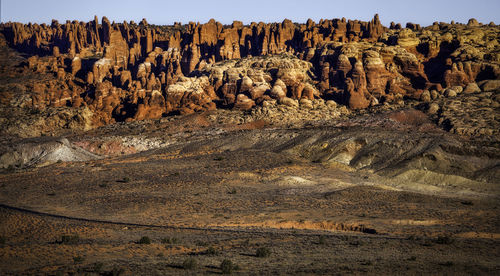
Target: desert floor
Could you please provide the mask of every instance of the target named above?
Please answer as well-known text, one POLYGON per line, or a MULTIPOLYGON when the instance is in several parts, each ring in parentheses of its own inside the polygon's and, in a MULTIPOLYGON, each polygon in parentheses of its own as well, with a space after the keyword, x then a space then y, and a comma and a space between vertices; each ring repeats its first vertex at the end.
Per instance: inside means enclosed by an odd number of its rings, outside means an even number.
POLYGON ((436 130, 424 133, 418 130, 387 130, 354 127, 342 128, 319 126, 292 128, 277 128, 257 124, 228 128, 200 125, 198 115, 166 123, 157 122, 146 128, 123 124, 110 131, 110 127, 78 136, 67 136, 73 143, 82 145, 105 135, 133 135, 147 139, 160 138, 164 141, 176 140, 161 147, 130 154, 111 154, 105 158, 83 162, 58 162, 47 166, 4 171, 0 176, 0 258, 0 274, 122 274, 126 275, 201 274, 222 274, 220 263, 227 259, 237 266, 233 274, 496 274, 500 271, 500 248, 499 185, 494 181, 469 181, 453 176, 436 179, 437 174, 424 174, 422 182, 408 177, 422 172, 401 173, 407 178, 389 176, 391 168, 376 170, 355 169, 340 162, 327 161, 318 154, 331 143, 325 137, 333 135, 381 135, 387 140, 408 135, 418 140, 420 136, 449 135, 436 130), (139 243, 140 237, 148 237, 152 243, 139 243), (257 256, 258 248, 268 254, 257 256))

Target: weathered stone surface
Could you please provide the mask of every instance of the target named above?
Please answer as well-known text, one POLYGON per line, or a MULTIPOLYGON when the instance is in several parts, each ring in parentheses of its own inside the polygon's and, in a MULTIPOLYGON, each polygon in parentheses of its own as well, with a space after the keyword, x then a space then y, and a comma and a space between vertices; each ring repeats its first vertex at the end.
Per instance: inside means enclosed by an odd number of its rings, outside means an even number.
POLYGON ((457 91, 451 88, 449 88, 444 91, 444 95, 447 97, 453 97, 457 96, 457 91))
POLYGON ((498 91, 500 88, 500 80, 498 79, 496 80, 488 80, 484 82, 481 83, 481 89, 484 91, 498 91))
POLYGON ((166 107, 165 99, 162 95, 160 91, 154 90, 146 96, 144 102, 138 105, 137 111, 134 117, 135 120, 154 119, 160 118, 166 111, 165 105, 166 107))
POLYGON ((74 77, 79 71, 80 71, 82 66, 81 59, 78 57, 74 57, 71 64, 71 72, 74 77))
POLYGON ((306 24, 295 24, 289 20, 278 23, 252 23, 247 26, 237 20, 230 26, 224 26, 213 19, 204 24, 190 23, 186 25, 162 26, 149 25, 146 21, 116 24, 103 17, 100 25, 97 18, 87 23, 77 21, 47 25, 11 23, 0 24, 0 30, 8 45, 29 55, 26 67, 38 74, 50 74, 57 79, 54 83, 39 85, 29 97, 32 106, 39 108, 52 107, 88 107, 96 116, 101 124, 117 121, 155 118, 172 113, 187 113, 213 109, 216 105, 229 108, 247 109, 262 105, 272 99, 303 100, 301 106, 309 107, 309 101, 324 99, 356 109, 411 100, 429 102, 442 98, 459 96, 462 89, 466 93, 480 93, 478 86, 487 91, 497 91, 500 77, 499 27, 493 24, 483 25, 472 18, 467 25, 438 23, 426 28, 409 22, 404 29, 394 22, 389 29, 382 26, 377 14, 370 22, 341 19, 314 21, 308 20, 306 24))
POLYGON ((475 83, 470 83, 464 88, 463 93, 464 93, 468 94, 481 92, 481 90, 477 84, 475 83))
POLYGON ((283 105, 285 105, 291 107, 298 107, 299 105, 298 101, 287 97, 282 97, 284 98, 280 98, 279 103, 283 105))
POLYGON ((440 108, 438 104, 434 103, 433 103, 431 104, 430 104, 427 112, 430 114, 436 114, 439 110, 440 108))
POLYGON ((253 107, 255 106, 255 102, 244 94, 238 94, 236 98, 236 101, 234 107, 236 109, 245 110, 249 110, 253 107))
POLYGON ((213 101, 216 97, 214 92, 209 83, 209 79, 206 77, 201 77, 199 78, 182 78, 176 83, 168 87, 165 92, 166 98, 166 112, 179 111, 186 113, 193 111, 211 110, 216 107, 213 101))
POLYGON ((431 94, 429 90, 425 90, 421 95, 420 97, 421 101, 426 102, 430 102, 432 98, 431 99, 431 94))

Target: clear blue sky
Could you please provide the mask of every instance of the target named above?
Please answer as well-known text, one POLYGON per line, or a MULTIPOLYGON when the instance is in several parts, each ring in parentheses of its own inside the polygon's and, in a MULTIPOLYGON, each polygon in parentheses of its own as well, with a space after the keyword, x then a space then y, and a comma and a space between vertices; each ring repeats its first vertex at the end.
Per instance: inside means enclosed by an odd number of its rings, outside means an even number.
POLYGON ((479 22, 488 23, 492 21, 500 25, 500 0, 370 0, 258 0, 237 1, 232 0, 115 0, 1 0, 1 22, 13 21, 22 22, 50 23, 53 18, 58 20, 62 23, 69 20, 91 21, 96 14, 100 19, 105 15, 112 21, 120 22, 133 20, 138 22, 143 18, 154 24, 171 24, 175 22, 185 23, 192 21, 203 23, 212 18, 223 23, 230 23, 234 20, 239 20, 245 23, 256 22, 281 22, 285 17, 297 22, 305 22, 309 17, 316 21, 322 18, 328 19, 345 17, 351 19, 370 20, 375 13, 379 14, 383 24, 388 25, 391 21, 402 23, 411 22, 428 25, 435 21, 449 22, 453 19, 457 22, 466 23, 469 18, 476 18, 479 22))

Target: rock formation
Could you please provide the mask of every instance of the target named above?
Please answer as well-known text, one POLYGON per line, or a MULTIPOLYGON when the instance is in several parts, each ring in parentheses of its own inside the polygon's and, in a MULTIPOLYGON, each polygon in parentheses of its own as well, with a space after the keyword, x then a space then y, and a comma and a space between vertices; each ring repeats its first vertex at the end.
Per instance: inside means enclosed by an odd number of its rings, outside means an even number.
POLYGON ((0 25, 0 30, 9 46, 30 55, 25 66, 38 74, 53 74, 53 80, 29 84, 30 95, 23 105, 42 110, 48 107, 89 108, 95 115, 94 122, 101 125, 118 121, 151 119, 177 113, 183 114, 223 107, 248 110, 267 101, 275 100, 284 104, 302 103, 308 107, 308 101, 316 99, 332 100, 353 109, 362 109, 372 106, 411 99, 427 102, 443 94, 444 89, 459 86, 469 91, 477 91, 477 87, 469 87, 469 83, 500 79, 499 27, 495 25, 482 25, 471 19, 467 25, 438 23, 426 28, 409 22, 404 29, 394 22, 389 29, 381 25, 378 15, 368 22, 340 19, 314 21, 309 20, 304 24, 296 24, 286 19, 280 23, 253 23, 245 25, 237 20, 227 27, 212 19, 204 24, 192 22, 186 25, 152 26, 145 19, 139 24, 124 22, 120 24, 111 22, 105 17, 88 22, 71 21, 61 24, 54 20, 50 25, 6 23, 0 25))

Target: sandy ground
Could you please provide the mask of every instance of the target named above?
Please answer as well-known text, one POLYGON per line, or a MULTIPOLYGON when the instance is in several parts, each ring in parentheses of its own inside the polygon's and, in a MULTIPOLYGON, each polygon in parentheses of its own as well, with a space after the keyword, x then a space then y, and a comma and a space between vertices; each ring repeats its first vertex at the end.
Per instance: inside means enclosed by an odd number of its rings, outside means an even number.
MULTIPOLYGON (((48 166, 5 171, 0 176, 0 237, 1 274, 141 274, 145 275, 221 273, 220 264, 226 258, 239 266, 238 274, 487 274, 494 275, 500 272, 500 250, 499 183, 480 170, 477 179, 467 178, 467 167, 461 176, 450 173, 454 171, 427 172, 412 165, 416 157, 406 156, 402 163, 408 168, 396 177, 387 175, 387 169, 357 169, 340 162, 359 144, 350 144, 346 151, 329 159, 321 155, 333 141, 324 137, 337 132, 352 136, 373 131, 372 136, 381 135, 389 140, 407 134, 413 137, 443 135, 440 131, 422 132, 396 129, 390 134, 364 128, 362 133, 354 127, 338 130, 322 127, 274 129, 258 125, 227 128, 200 127, 196 122, 183 133, 173 135, 161 124, 140 136, 172 142, 150 150, 82 162, 59 162, 48 166), (264 258, 256 257, 256 250, 262 247, 268 248, 272 254, 264 258), (197 264, 191 269, 184 267, 183 262, 191 257, 197 264), (78 235, 78 241, 61 242, 64 235, 78 235), (143 235, 152 239, 151 245, 136 243, 143 235)), ((475 154, 467 164, 490 166, 496 162, 495 156, 475 154)), ((90 141, 104 134, 97 131, 86 136, 67 136, 73 142, 90 141)), ((449 151, 434 156, 448 158, 449 151)), ((113 135, 124 134, 119 130, 112 130, 113 135)), ((398 165, 391 171, 401 171, 402 165, 398 165)), ((461 160, 454 150, 454 160, 461 160)))
POLYGON ((235 273, 248 274, 380 274, 422 273, 443 274, 498 274, 498 239, 470 237, 434 238, 420 236, 398 237, 338 231, 308 231, 293 229, 246 229, 231 231, 176 229, 89 222, 30 214, 1 208, 0 217, 3 221, 1 231, 8 233, 7 242, 1 248, 2 264, 0 268, 3 274, 102 273, 122 271, 126 274, 160 275, 165 274, 206 274, 221 273, 219 266, 222 260, 229 259, 241 268, 235 273), (76 234, 80 237, 76 244, 57 244, 61 236, 76 234), (262 247, 270 248, 271 256, 264 258, 255 257, 256 250, 262 247), (188 258, 196 259, 197 266, 191 270, 184 269, 181 264, 188 258), (152 238, 152 244, 136 244, 143 235, 152 238), (173 243, 162 243, 164 238, 175 239, 173 243), (212 255, 206 251, 211 247, 215 249, 212 255))

